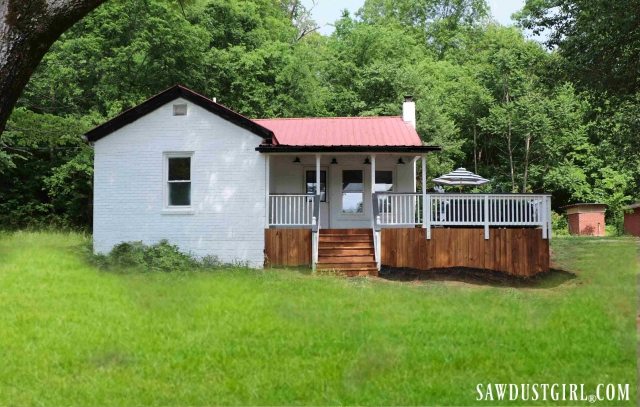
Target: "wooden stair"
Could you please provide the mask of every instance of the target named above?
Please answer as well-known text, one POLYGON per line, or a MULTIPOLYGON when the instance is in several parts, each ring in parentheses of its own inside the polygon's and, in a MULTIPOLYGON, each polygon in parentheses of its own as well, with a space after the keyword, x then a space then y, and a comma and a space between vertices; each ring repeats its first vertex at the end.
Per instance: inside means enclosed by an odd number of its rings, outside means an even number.
POLYGON ((368 275, 377 276, 378 273, 375 258, 373 237, 371 229, 321 229, 319 237, 318 256, 317 270, 335 271, 348 276, 366 276, 368 275))

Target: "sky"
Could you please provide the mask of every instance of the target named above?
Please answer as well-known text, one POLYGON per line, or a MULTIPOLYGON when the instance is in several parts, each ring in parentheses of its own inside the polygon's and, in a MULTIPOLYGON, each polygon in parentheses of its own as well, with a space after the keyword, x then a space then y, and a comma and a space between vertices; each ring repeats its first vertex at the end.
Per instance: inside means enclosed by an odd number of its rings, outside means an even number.
MULTIPOLYGON (((333 27, 330 25, 340 17, 342 10, 346 8, 353 13, 359 9, 363 4, 365 0, 315 0, 316 5, 313 9, 313 17, 321 27, 320 32, 324 34, 329 34, 333 32, 333 27)), ((511 14, 523 7, 525 0, 487 0, 490 6, 494 17, 498 22, 504 25, 511 25, 512 22, 510 18, 511 14)), ((305 6, 310 7, 314 0, 304 0, 305 6)))

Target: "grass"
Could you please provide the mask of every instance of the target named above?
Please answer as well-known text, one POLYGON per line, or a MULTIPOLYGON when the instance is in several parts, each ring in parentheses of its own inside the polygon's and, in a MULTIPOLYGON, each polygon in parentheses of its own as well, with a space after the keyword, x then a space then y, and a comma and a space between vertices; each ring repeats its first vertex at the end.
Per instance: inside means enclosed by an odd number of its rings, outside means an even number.
POLYGON ((585 383, 588 390, 599 383, 630 383, 632 405, 636 396, 636 275, 638 270, 636 240, 628 239, 554 239, 553 250, 557 267, 574 272, 577 277, 569 280, 553 275, 532 288, 512 288, 439 281, 415 283, 302 275, 292 271, 229 271, 213 273, 103 273, 85 262, 80 252, 87 239, 77 234, 19 232, 0 234, 0 405, 300 405, 393 405, 494 405, 500 402, 475 402, 477 383, 585 383))

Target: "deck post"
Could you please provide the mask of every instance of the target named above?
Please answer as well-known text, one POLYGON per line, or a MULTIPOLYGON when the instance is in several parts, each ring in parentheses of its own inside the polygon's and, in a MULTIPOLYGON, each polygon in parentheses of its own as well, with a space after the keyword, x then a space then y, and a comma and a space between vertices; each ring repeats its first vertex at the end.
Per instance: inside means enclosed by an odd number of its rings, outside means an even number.
POLYGON ((315 156, 316 166, 316 195, 321 195, 321 189, 320 191, 321 185, 321 169, 320 171, 321 158, 320 154, 316 154, 315 156))
POLYGON ((541 204, 539 208, 539 213, 540 213, 539 217, 541 221, 542 225, 542 238, 546 240, 547 238, 548 240, 548 223, 547 218, 548 214, 547 209, 547 201, 546 197, 544 197, 541 202, 541 204))
POLYGON ((422 156, 421 164, 422 168, 421 167, 422 175, 421 173, 422 211, 422 227, 427 229, 426 234, 426 238, 429 239, 431 238, 431 227, 429 219, 430 211, 427 204, 427 173, 427 167, 426 154, 422 156))
POLYGON ((375 226, 375 214, 373 210, 373 199, 375 199, 375 187, 376 159, 376 155, 372 154, 370 155, 371 167, 371 175, 370 173, 371 184, 370 188, 371 192, 372 204, 372 228, 376 227, 375 226))
POLYGON ((321 213, 320 209, 321 195, 321 154, 315 154, 316 180, 316 191, 314 199, 314 214, 313 218, 315 221, 315 225, 312 225, 312 270, 315 274, 317 267, 319 242, 320 220, 321 213))
POLYGON ((270 207, 270 155, 266 153, 265 158, 265 229, 269 229, 270 225, 270 212, 271 214, 270 207))
POLYGON ((551 200, 551 196, 547 196, 547 214, 548 234, 548 240, 551 240, 553 232, 552 229, 552 211, 551 200))
POLYGON ((489 240, 490 236, 489 221, 489 195, 484 195, 484 201, 483 205, 484 209, 484 236, 485 240, 489 240))

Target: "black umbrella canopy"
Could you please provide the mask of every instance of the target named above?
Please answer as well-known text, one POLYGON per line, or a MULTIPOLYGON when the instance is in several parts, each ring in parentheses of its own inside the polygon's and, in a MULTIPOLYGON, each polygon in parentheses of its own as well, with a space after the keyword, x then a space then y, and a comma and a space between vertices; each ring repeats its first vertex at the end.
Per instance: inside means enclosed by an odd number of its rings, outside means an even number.
POLYGON ((464 168, 458 168, 458 169, 434 179, 434 183, 442 185, 457 186, 477 186, 485 184, 490 181, 474 173, 469 171, 464 168))

